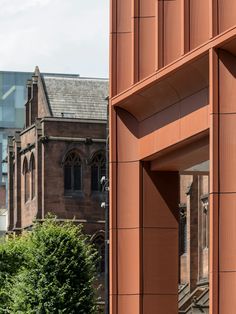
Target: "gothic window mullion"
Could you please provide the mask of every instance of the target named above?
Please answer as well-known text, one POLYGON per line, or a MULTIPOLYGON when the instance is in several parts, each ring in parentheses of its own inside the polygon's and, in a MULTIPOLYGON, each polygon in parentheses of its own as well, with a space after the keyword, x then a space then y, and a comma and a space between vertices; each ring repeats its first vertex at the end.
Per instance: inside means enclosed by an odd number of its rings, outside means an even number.
POLYGON ((64 164, 64 183, 65 191, 72 192, 76 192, 81 190, 82 186, 82 181, 81 174, 82 176, 81 169, 81 161, 79 155, 76 151, 73 151, 69 153, 65 159, 64 164))
POLYGON ((99 153, 97 153, 94 157, 91 164, 91 185, 92 191, 102 192, 101 191, 101 186, 100 181, 102 176, 105 175, 105 171, 104 171, 106 163, 105 158, 105 154, 101 152, 99 153))

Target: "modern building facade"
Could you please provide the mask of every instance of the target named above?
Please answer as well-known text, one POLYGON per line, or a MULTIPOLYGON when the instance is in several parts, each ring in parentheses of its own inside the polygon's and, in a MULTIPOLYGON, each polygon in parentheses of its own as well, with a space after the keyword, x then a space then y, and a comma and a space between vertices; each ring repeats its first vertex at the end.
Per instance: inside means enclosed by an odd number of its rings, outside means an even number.
POLYGON ((32 73, 22 72, 0 71, 0 219, 1 221, 0 232, 4 233, 7 228, 7 223, 8 218, 7 211, 7 165, 6 161, 7 151, 7 144, 8 136, 13 135, 16 129, 22 128, 24 124, 24 104, 26 100, 26 84, 27 80, 31 77, 32 73))
MULTIPOLYGON (((24 124, 24 104, 26 101, 27 96, 26 89, 26 84, 27 80, 31 77, 32 73, 24 72, 18 72, 0 71, 0 158, 2 162, 7 155, 7 140, 9 135, 13 134, 16 129, 23 128, 24 124)), ((0 184, 6 183, 7 175, 7 167, 6 163, 1 163, 0 172, 0 184)))
MULTIPOLYGON (((182 224, 180 213, 184 213, 181 203, 180 186, 183 182, 179 176, 192 175, 193 186, 205 180, 204 187, 200 198, 202 210, 198 216, 197 227, 202 222, 202 229, 197 229, 197 234, 203 234, 197 243, 204 246, 199 257, 200 262, 197 273, 202 269, 202 277, 209 277, 209 314, 234 314, 236 306, 236 255, 235 251, 236 235, 236 193, 236 149, 235 125, 236 99, 236 3, 232 0, 111 0, 110 67, 110 241, 110 313, 115 314, 173 314, 178 313, 180 273, 184 276, 184 257, 181 264, 179 244, 179 230, 182 224), (203 232, 208 226, 209 217, 209 232, 203 232)), ((197 308, 197 303, 193 313, 207 313, 208 309, 197 308)), ((193 254, 196 250, 193 242, 188 245, 193 254)), ((194 218, 190 226, 194 226, 194 218)))

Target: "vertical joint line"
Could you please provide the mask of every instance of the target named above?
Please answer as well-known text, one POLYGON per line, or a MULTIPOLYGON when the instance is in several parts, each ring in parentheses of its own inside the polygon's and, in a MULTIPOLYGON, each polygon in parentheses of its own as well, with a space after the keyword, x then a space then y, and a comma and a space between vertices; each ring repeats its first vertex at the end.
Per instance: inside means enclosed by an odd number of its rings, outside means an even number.
MULTIPOLYGON (((219 231, 220 232, 220 206, 220 193, 219 195, 220 187, 220 139, 220 91, 219 84, 220 80, 219 65, 219 52, 217 49, 217 98, 218 122, 217 135, 218 139, 217 144, 218 145, 217 150, 218 155, 217 157, 218 161, 218 165, 217 169, 218 173, 217 175, 218 183, 218 194, 217 205, 218 225, 218 233, 217 237, 218 245, 217 244, 218 250, 217 254, 218 260, 218 283, 217 281, 218 289, 218 297, 217 295, 218 303, 218 312, 219 314, 220 304, 220 277, 219 273, 220 265, 220 257, 219 259, 220 253, 220 245, 219 241, 220 237, 219 231)), ((217 11, 218 13, 218 9, 217 7, 217 11)))

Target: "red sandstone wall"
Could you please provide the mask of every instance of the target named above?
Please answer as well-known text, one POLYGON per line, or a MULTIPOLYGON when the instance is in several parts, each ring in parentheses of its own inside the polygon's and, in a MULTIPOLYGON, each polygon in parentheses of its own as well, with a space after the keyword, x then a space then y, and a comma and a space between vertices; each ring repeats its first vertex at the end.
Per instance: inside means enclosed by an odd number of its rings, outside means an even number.
MULTIPOLYGON (((91 168, 88 162, 94 153, 102 149, 105 150, 105 143, 94 143, 88 146, 83 142, 79 142, 56 140, 50 140, 50 136, 59 137, 75 138, 80 137, 90 137, 96 139, 105 139, 106 128, 106 124, 96 124, 55 121, 44 121, 42 125, 44 136, 49 137, 49 142, 43 144, 43 159, 42 176, 43 188, 42 203, 44 216, 48 212, 52 212, 62 219, 83 219, 94 222, 104 220, 104 211, 100 205, 104 196, 100 193, 91 193, 91 168), (80 194, 76 196, 65 195, 64 186, 64 173, 62 163, 63 159, 67 152, 72 149, 78 149, 82 160, 82 190, 80 194)), ((85 224, 86 232, 92 233, 99 229, 103 229, 103 225, 95 224, 85 224)))
POLYGON ((3 184, 1 187, 0 185, 0 208, 6 208, 6 188, 3 184))
MULTIPOLYGON (((32 149, 32 150, 25 153, 20 156, 17 157, 21 159, 21 166, 20 173, 18 171, 18 175, 20 174, 21 178, 21 191, 17 191, 21 193, 21 223, 23 228, 27 227, 31 225, 32 225, 32 221, 36 218, 37 213, 36 202, 36 197, 32 198, 31 189, 31 179, 30 182, 30 196, 29 200, 25 203, 25 180, 23 172, 23 164, 26 157, 28 163, 28 167, 29 167, 31 155, 33 153, 35 157, 35 149, 32 149)), ((23 143, 30 138, 32 142, 27 142, 30 143, 34 143, 36 139, 34 138, 36 137, 32 137, 33 133, 34 132, 30 131, 29 132, 28 136, 27 133, 23 136, 23 143)), ((18 210, 19 212, 19 207, 18 210)))
POLYGON ((35 140, 36 130, 34 126, 28 130, 21 135, 21 148, 24 149, 26 148, 28 144, 32 144, 35 143, 36 138, 35 140))

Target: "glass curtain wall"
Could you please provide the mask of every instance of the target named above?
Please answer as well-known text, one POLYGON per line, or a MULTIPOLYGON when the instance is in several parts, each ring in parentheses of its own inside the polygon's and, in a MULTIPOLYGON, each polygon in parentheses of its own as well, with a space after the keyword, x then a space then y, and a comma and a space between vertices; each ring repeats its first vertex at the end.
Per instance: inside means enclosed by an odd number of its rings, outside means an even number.
POLYGON ((26 72, 16 72, 0 71, 0 189, 2 185, 6 185, 7 175, 7 164, 5 161, 7 153, 7 146, 8 136, 14 135, 14 131, 23 127, 24 125, 24 105, 26 101, 26 86, 27 80, 31 78, 32 73, 26 72))

